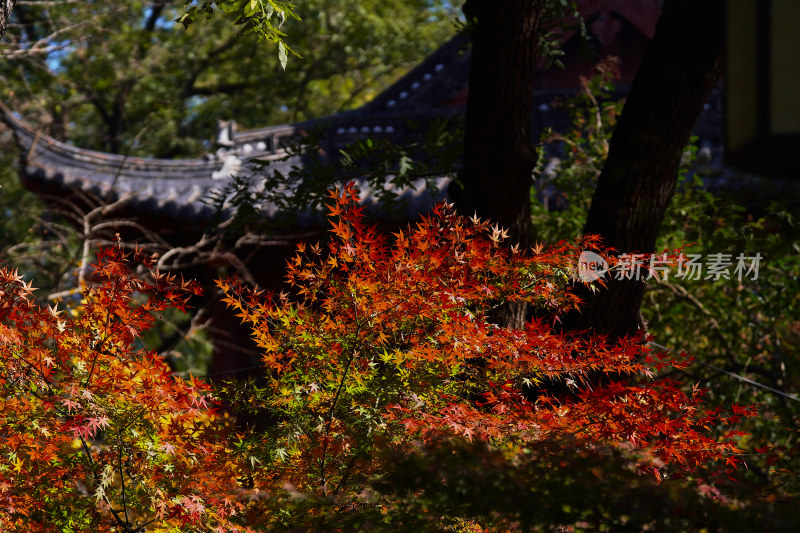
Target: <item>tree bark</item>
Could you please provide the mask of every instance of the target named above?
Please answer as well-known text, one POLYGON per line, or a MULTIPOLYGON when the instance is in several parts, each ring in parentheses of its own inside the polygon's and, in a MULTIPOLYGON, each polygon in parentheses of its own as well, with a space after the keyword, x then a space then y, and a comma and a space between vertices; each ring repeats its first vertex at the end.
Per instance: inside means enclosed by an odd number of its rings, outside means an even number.
POLYGON ((13 10, 16 0, 0 0, 0 42, 4 38, 5 32, 13 10))
MULTIPOLYGON (((530 203, 532 171, 537 159, 536 153, 530 141, 530 132, 534 85, 538 59, 538 38, 544 0, 506 0, 501 4, 488 0, 466 0, 463 10, 469 23, 473 24, 469 92, 467 101, 463 166, 459 178, 450 188, 449 195, 461 213, 491 220, 509 231, 509 244, 520 243, 528 245, 532 238, 530 203)), ((492 319, 502 326, 519 327, 523 325, 527 308, 523 303, 504 304, 493 313, 492 319)))
MULTIPOLYGON (((666 0, 653 39, 633 82, 630 92, 612 138, 607 159, 598 181, 583 233, 602 236, 604 244, 622 253, 653 253, 659 230, 676 184, 682 155, 710 92, 719 79, 723 49, 724 0, 666 0)), ((634 333, 640 326, 640 308, 644 290, 643 281, 612 279, 605 290, 592 294, 581 287, 580 292, 586 302, 581 314, 570 315, 565 324, 568 329, 592 329, 615 338, 634 333)))
POLYGON ((538 57, 537 47, 543 0, 506 0, 501 4, 488 0, 468 0, 463 7, 468 22, 473 23, 471 67, 466 114, 465 149, 460 181, 451 186, 449 193, 458 209, 465 215, 476 213, 482 218, 487 218, 508 229, 511 242, 529 243, 532 232, 530 210, 531 173, 536 161, 536 153, 530 141, 530 130, 533 101, 533 83, 538 57))

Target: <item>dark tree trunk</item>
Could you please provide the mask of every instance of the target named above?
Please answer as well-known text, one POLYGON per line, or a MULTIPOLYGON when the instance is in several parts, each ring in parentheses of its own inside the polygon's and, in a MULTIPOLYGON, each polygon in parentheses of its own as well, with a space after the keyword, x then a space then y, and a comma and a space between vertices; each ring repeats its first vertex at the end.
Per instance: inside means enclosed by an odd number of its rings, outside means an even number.
POLYGON ((0 42, 4 38, 5 32, 13 10, 16 0, 0 0, 0 42))
MULTIPOLYGON (((463 7, 467 20, 474 24, 472 35, 471 67, 466 115, 464 160, 459 182, 450 187, 449 195, 461 213, 488 219, 509 230, 509 244, 520 243, 527 246, 532 237, 530 198, 532 171, 536 161, 536 153, 530 141, 530 130, 533 101, 534 76, 537 69, 539 28, 544 0, 506 0, 501 4, 488 0, 468 0, 463 7)), ((494 313, 493 320, 504 326, 522 327, 527 307, 523 304, 515 303, 502 306, 494 313)))
POLYGON ((501 3, 487 0, 468 0, 463 7, 468 20, 473 22, 471 67, 466 115, 465 150, 460 180, 463 188, 454 183, 449 192, 458 209, 465 215, 476 213, 482 218, 487 218, 508 229, 511 242, 529 243, 531 236, 530 196, 532 170, 536 160, 536 153, 530 142, 530 127, 533 99, 533 81, 537 65, 537 45, 543 0, 507 0, 501 3))
MULTIPOLYGON (((723 16, 724 0, 666 0, 650 47, 637 73, 611 141, 608 157, 598 181, 583 233, 601 235, 604 243, 622 253, 653 253, 660 226, 675 187, 682 155, 708 96, 720 76, 723 47, 723 16)), ((645 283, 634 280, 611 280, 607 289, 592 295, 582 290, 586 304, 581 314, 570 316, 565 325, 573 329, 591 329, 617 337, 633 333, 640 327, 640 309, 645 283)))

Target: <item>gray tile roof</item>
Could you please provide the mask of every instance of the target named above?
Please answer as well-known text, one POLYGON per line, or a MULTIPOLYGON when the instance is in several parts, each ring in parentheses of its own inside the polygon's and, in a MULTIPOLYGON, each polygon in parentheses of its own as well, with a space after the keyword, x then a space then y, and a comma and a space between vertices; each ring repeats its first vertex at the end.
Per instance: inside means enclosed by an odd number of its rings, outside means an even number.
MULTIPOLYGON (((417 133, 410 124, 424 125, 438 119, 462 114, 469 72, 469 54, 463 50, 469 38, 461 34, 455 37, 370 102, 358 109, 298 124, 280 125, 245 131, 226 130, 221 133, 218 152, 199 159, 164 160, 121 156, 81 149, 40 134, 20 117, 0 104, 3 119, 14 131, 23 155, 23 178, 31 188, 41 193, 63 195, 76 190, 110 202, 124 198, 132 214, 141 218, 156 217, 159 224, 208 221, 216 211, 203 199, 229 185, 234 174, 248 174, 252 159, 272 161, 269 168, 285 175, 294 167, 303 167, 305 163, 298 155, 287 159, 285 148, 305 132, 318 128, 323 128, 327 153, 336 154, 340 148, 367 136, 402 141, 417 133)), ((589 15, 604 9, 612 9, 646 34, 651 32, 658 14, 658 0, 641 0, 638 11, 631 8, 629 0, 591 0, 581 8, 589 15)), ((432 206, 433 196, 421 186, 398 192, 406 201, 408 217, 432 206)), ((561 119, 547 105, 554 95, 538 90, 534 125, 551 124, 561 119)), ((361 192, 367 203, 376 201, 368 189, 361 192)), ((263 205, 264 214, 272 214, 274 206, 263 205)), ((439 180, 441 198, 448 182, 439 180)))
MULTIPOLYGON (((220 191, 230 184, 233 175, 249 176, 252 172, 247 164, 254 159, 270 162, 269 169, 287 175, 293 167, 302 167, 304 163, 300 156, 288 157, 284 148, 299 131, 317 125, 311 122, 295 125, 278 126, 243 132, 234 132, 232 147, 222 147, 214 154, 204 158, 171 160, 131 157, 81 149, 37 133, 32 126, 7 109, 2 109, 4 120, 13 130, 23 154, 23 176, 30 189, 47 194, 62 194, 70 190, 78 190, 109 202, 124 198, 135 215, 153 215, 178 221, 200 222, 211 218, 216 210, 206 201, 213 191, 220 191)), ((373 116, 343 113, 317 122, 328 126, 328 141, 336 148, 368 135, 398 138, 406 132, 408 115, 377 113, 373 116)), ((431 195, 421 187, 400 192, 401 197, 416 213, 432 205, 431 195)), ((266 215, 275 214, 269 205, 263 207, 266 215)), ((364 190, 365 202, 372 203, 368 190, 364 190)), ((430 114, 420 118, 430 119, 430 114)))

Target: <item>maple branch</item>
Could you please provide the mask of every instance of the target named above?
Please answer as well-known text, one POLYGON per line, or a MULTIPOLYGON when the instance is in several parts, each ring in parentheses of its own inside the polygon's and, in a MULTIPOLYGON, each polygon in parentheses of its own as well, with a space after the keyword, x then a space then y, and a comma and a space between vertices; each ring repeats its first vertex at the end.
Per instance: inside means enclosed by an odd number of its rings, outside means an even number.
POLYGON ((329 436, 335 409, 339 399, 352 364, 359 352, 360 345, 357 345, 360 334, 360 328, 361 324, 358 317, 358 304, 353 294, 353 298, 354 320, 356 329, 354 335, 354 345, 351 351, 340 380, 328 414, 328 419, 326 425, 321 458, 321 475, 323 496, 326 496, 327 485, 325 469, 326 457, 329 439, 329 436))
POLYGON ((353 453, 344 470, 339 482, 332 493, 333 496, 338 495, 340 491, 344 486, 344 485, 349 479, 352 474, 355 464, 358 459, 360 454, 365 450, 363 448, 353 453))
MULTIPOLYGON (((78 438, 81 444, 81 448, 88 461, 95 483, 99 486, 101 485, 100 476, 97 471, 97 465, 89 447, 83 435, 78 434, 78 438)), ((106 504, 108 504, 110 511, 118 524, 127 530, 127 522, 123 521, 119 516, 119 511, 114 509, 114 506, 104 492, 101 497, 106 504)))
POLYGON ((119 448, 118 457, 118 471, 120 476, 122 504, 126 529, 129 529, 129 524, 130 524, 126 497, 125 474, 123 468, 123 453, 121 441, 122 437, 121 432, 118 431, 118 444, 119 448))
POLYGON ((95 343, 89 347, 94 355, 92 359, 90 370, 87 375, 86 379, 83 384, 83 388, 87 387, 92 378, 96 363, 100 355, 112 355, 104 350, 103 346, 110 337, 108 333, 108 322, 107 320, 103 322, 104 334, 99 341, 92 341, 95 343))

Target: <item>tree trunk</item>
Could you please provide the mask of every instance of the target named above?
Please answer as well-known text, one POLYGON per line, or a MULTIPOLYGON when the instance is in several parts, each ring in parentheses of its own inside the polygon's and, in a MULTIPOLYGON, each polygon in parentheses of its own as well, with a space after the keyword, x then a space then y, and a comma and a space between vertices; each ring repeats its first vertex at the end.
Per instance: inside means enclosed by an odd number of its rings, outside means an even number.
MULTIPOLYGON (((509 230, 509 244, 520 243, 527 246, 532 237, 530 202, 532 171, 536 161, 536 153, 530 141, 534 80, 538 59, 537 47, 543 0, 506 0, 501 5, 489 0, 467 0, 463 9, 468 21, 473 24, 470 79, 466 113, 464 160, 459 182, 451 185, 449 195, 461 213, 488 219, 509 230)), ((523 304, 513 303, 502 306, 493 313, 493 321, 505 326, 522 327, 527 307, 523 304)))
POLYGON ((467 20, 475 24, 472 33, 471 69, 466 113, 465 150, 459 184, 452 185, 449 194, 464 215, 476 213, 482 218, 487 218, 508 229, 512 242, 528 243, 531 237, 530 194, 532 169, 536 161, 536 153, 530 141, 530 126, 533 102, 533 81, 538 59, 537 46, 543 0, 507 0, 500 4, 487 0, 468 0, 463 7, 467 20))
MULTIPOLYGON (((610 143, 609 153, 598 182, 583 233, 600 235, 605 245, 612 247, 619 253, 653 253, 660 226, 677 181, 682 155, 710 92, 720 77, 723 46, 724 0, 666 0, 653 39, 633 82, 630 92, 610 143)), ((569 316, 565 326, 572 329, 592 329, 616 337, 634 333, 640 325, 640 309, 645 283, 634 280, 611 280, 606 289, 594 294, 580 288, 586 303, 581 314, 569 316)))
POLYGON ((16 0, 0 0, 0 42, 4 38, 5 32, 13 10, 16 0))

